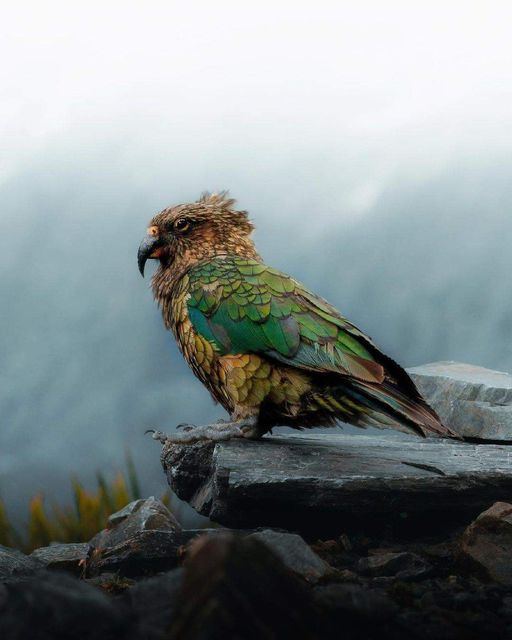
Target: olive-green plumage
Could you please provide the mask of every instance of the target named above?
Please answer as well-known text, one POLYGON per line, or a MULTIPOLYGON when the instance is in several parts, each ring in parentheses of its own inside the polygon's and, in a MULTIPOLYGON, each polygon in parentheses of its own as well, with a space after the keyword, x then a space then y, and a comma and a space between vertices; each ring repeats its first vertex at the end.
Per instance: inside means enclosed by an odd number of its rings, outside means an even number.
POLYGON ((153 280, 154 293, 162 307, 165 323, 174 333, 185 357, 196 374, 234 419, 256 417, 261 433, 277 425, 287 425, 300 428, 331 425, 341 421, 361 426, 370 425, 392 427, 425 435, 429 432, 453 436, 421 397, 410 378, 400 366, 379 351, 373 342, 329 304, 290 277, 264 264, 249 237, 252 227, 245 213, 233 210, 234 202, 223 195, 204 196, 199 202, 166 210, 153 219, 150 229, 156 240, 152 241, 150 257, 158 257, 162 263, 153 280))

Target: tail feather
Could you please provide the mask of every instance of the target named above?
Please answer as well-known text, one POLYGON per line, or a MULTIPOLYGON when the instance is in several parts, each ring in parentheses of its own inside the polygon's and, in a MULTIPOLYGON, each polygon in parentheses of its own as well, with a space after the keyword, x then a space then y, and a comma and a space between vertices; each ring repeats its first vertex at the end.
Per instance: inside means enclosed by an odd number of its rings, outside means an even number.
POLYGON ((415 398, 401 391, 393 382, 386 380, 381 383, 372 383, 361 381, 352 381, 351 392, 356 396, 358 401, 370 409, 372 419, 383 426, 388 427, 390 422, 398 422, 397 426, 416 433, 424 437, 430 434, 434 434, 438 436, 460 439, 460 436, 444 425, 435 411, 428 405, 415 388, 415 398))

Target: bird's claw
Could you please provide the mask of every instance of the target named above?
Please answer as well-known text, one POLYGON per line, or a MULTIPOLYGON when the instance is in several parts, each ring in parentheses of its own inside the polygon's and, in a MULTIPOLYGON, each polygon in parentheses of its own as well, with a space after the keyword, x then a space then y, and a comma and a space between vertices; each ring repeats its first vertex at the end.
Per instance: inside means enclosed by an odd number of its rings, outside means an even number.
POLYGON ((145 431, 145 435, 147 434, 151 434, 151 437, 155 440, 159 441, 163 444, 167 441, 168 437, 167 434, 164 433, 158 430, 150 428, 145 431))
POLYGON ((181 423, 175 427, 177 428, 175 429, 185 431, 185 432, 193 430, 197 426, 186 423, 181 423))

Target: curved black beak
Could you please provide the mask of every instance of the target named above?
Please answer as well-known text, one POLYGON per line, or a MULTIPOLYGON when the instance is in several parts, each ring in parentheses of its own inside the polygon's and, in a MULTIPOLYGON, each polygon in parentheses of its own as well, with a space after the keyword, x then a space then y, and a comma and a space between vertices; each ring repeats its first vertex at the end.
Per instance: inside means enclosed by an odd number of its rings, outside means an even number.
POLYGON ((139 271, 144 278, 144 270, 146 262, 150 258, 158 258, 157 251, 162 245, 160 238, 156 236, 147 235, 140 244, 137 256, 139 271))

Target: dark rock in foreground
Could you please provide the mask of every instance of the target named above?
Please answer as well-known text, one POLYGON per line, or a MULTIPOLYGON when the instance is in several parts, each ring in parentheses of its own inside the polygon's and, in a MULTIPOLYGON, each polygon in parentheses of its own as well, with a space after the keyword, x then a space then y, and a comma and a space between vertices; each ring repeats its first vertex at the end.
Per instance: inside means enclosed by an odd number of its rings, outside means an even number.
POLYGON ((0 594, 0 637, 4 640, 51 640, 55 639, 112 640, 119 638, 126 638, 132 622, 128 611, 119 606, 114 606, 113 602, 101 591, 74 578, 55 572, 38 573, 33 579, 8 584, 0 594))
POLYGON ((40 564, 48 569, 65 570, 78 574, 82 573, 81 564, 86 558, 88 553, 89 547, 89 543, 69 543, 67 544, 52 544, 49 546, 36 549, 30 556, 30 558, 37 560, 40 564))
POLYGON ((9 578, 30 575, 43 566, 36 558, 29 557, 22 553, 21 551, 0 545, 0 580, 4 580, 9 578))
MULTIPOLYGON (((206 535, 212 540, 226 535, 226 529, 184 530, 173 520, 169 520, 167 508, 154 498, 150 498, 131 503, 121 511, 111 516, 109 520, 109 527, 94 537, 88 545, 85 575, 91 577, 114 572, 123 577, 135 577, 148 575, 157 570, 167 570, 177 567, 184 556, 186 546, 198 537, 206 535), (141 512, 158 514, 158 518, 142 519, 138 515, 135 520, 132 514, 141 512)), ((330 568, 306 543, 298 534, 269 530, 253 531, 232 531, 240 537, 247 537, 262 543, 278 556, 288 570, 313 583, 329 574, 330 568)), ((49 555, 53 546, 35 551, 33 555, 44 558, 49 555)), ((66 547, 70 545, 54 545, 58 547, 66 547)))
POLYGON ((183 583, 183 568, 179 568, 138 581, 133 587, 126 589, 122 596, 124 604, 138 622, 138 629, 136 637, 149 638, 161 638, 170 627, 176 615, 176 611, 183 583))
POLYGON ((264 638, 288 638, 307 639, 320 638, 311 594, 304 584, 285 568, 276 555, 264 544, 251 536, 243 538, 228 534, 221 536, 200 538, 194 542, 185 562, 182 592, 178 600, 177 615, 171 627, 170 639, 183 640, 201 638, 241 638, 253 640, 264 638))
POLYGON ((105 557, 103 546, 94 566, 94 577, 78 579, 74 562, 56 562, 54 558, 81 555, 80 545, 54 545, 34 552, 41 562, 10 549, 2 548, 4 558, 15 559, 21 571, 17 576, 11 570, 0 582, 0 637, 4 640, 106 639, 127 640, 216 640, 220 638, 261 639, 291 638, 309 640, 400 640, 446 638, 452 640, 478 640, 483 637, 509 638, 512 627, 512 600, 508 580, 512 547, 510 532, 511 504, 498 503, 479 516, 462 536, 427 538, 421 536, 412 541, 395 538, 391 529, 374 529, 370 534, 350 534, 308 545, 299 535, 281 531, 182 530, 167 518, 165 506, 151 498, 141 504, 133 503, 111 519, 108 529, 95 539, 116 541, 105 557), (126 522, 139 510, 158 516, 126 522), (151 543, 164 534, 169 542, 166 550, 151 543), (114 548, 117 566, 115 573, 106 559, 114 548), (145 537, 144 553, 139 546, 141 536, 145 537))
POLYGON ((325 618, 331 618, 331 625, 334 629, 338 617, 340 628, 349 624, 357 625, 362 632, 368 624, 379 624, 390 620, 393 616, 397 616, 399 608, 381 589, 370 589, 358 584, 333 584, 318 586, 313 593, 318 607, 325 612, 325 618))
POLYGON ((248 540, 256 540, 262 543, 275 554, 288 570, 302 577, 307 581, 313 584, 329 575, 332 571, 328 564, 319 557, 306 543, 299 535, 290 533, 265 530, 260 532, 254 533, 248 536, 248 540))
POLYGON ((510 586, 512 586, 512 504, 498 502, 480 515, 465 531, 461 543, 461 554, 463 558, 467 559, 476 571, 486 579, 510 586))
POLYGON ((437 362, 409 369, 409 373, 425 398, 438 413, 443 421, 456 432, 467 438, 496 441, 512 441, 512 375, 476 366, 454 362, 437 362))
POLYGON ((123 575, 135 575, 144 574, 160 568, 160 570, 174 568, 177 563, 177 551, 182 542, 179 536, 181 527, 169 510, 157 499, 151 497, 144 500, 138 500, 129 504, 120 511, 110 516, 108 528, 97 534, 90 542, 86 565, 86 573, 89 577, 105 571, 114 572, 122 569, 123 575))
POLYGON ((460 526, 472 519, 496 500, 507 500, 512 494, 512 451, 505 445, 479 445, 439 439, 426 439, 387 432, 382 436, 348 435, 334 431, 330 434, 311 434, 264 438, 260 441, 235 440, 214 444, 184 446, 164 445, 162 461, 171 488, 199 512, 226 526, 245 528, 263 526, 278 527, 311 535, 339 535, 342 531, 363 530, 374 531, 376 527, 393 526, 417 536, 426 531, 460 526))
POLYGON ((386 577, 393 576, 400 580, 406 581, 417 580, 421 579, 429 575, 432 571, 430 564, 416 554, 408 552, 389 552, 385 553, 378 553, 362 559, 358 562, 358 569, 360 573, 374 577, 386 577))

